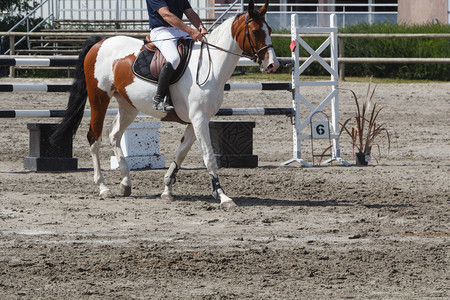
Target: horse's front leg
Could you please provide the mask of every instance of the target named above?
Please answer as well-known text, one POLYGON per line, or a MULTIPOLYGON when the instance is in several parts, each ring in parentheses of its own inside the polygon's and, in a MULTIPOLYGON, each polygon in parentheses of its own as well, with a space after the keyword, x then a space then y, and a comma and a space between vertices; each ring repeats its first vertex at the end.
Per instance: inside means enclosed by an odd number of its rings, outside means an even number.
POLYGON ((219 179, 217 173, 217 164, 213 149, 211 143, 210 133, 209 126, 209 119, 204 117, 199 118, 193 118, 192 122, 193 124, 195 134, 199 142, 203 157, 205 165, 209 173, 212 190, 212 194, 214 198, 220 200, 220 203, 223 208, 228 208, 236 206, 232 199, 227 196, 220 185, 219 179))

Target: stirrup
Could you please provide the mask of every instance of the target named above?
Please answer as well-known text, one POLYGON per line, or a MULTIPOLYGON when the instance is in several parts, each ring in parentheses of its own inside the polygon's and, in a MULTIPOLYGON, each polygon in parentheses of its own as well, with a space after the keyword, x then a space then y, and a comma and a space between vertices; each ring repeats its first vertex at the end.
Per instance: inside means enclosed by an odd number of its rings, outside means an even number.
POLYGON ((165 112, 173 111, 174 107, 168 104, 166 100, 167 98, 166 96, 163 101, 159 101, 155 99, 156 97, 153 100, 153 108, 160 111, 165 112))

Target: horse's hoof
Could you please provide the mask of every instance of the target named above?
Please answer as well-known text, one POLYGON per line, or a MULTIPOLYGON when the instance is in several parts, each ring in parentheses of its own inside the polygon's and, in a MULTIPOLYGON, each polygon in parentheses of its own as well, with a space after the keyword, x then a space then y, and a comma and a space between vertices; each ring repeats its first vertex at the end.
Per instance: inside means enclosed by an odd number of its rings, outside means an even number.
POLYGON ((174 201, 174 198, 172 194, 164 193, 161 195, 161 199, 167 201, 174 201))
POLYGON ((231 200, 227 200, 229 201, 225 201, 220 204, 220 207, 227 210, 238 206, 231 200))
POLYGON ((131 195, 131 186, 126 186, 122 184, 121 185, 121 190, 122 196, 127 197, 131 195))
POLYGON ((109 189, 105 189, 107 190, 104 190, 99 194, 100 198, 104 199, 109 198, 114 198, 114 196, 109 189))

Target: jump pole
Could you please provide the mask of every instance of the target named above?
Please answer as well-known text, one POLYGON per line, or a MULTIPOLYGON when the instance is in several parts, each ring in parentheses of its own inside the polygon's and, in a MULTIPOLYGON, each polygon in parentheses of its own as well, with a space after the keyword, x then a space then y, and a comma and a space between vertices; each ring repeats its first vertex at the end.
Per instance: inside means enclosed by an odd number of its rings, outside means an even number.
MULTIPOLYGON (((69 92, 71 88, 71 85, 63 84, 0 84, 0 92, 69 92)), ((279 90, 290 91, 292 90, 292 83, 227 83, 224 87, 224 91, 248 90, 271 91, 279 90)))
MULTIPOLYGON (((5 67, 7 66, 12 67, 69 67, 76 66, 78 59, 77 57, 51 58, 46 58, 42 57, 32 58, 18 57, 12 58, 5 55, 0 55, 0 66, 5 67)), ((237 66, 257 66, 259 64, 247 58, 240 58, 237 66)), ((291 58, 286 58, 282 57, 277 60, 283 65, 290 64, 292 63, 291 58)))
POLYGON ((16 67, 20 66, 27 67, 65 67, 76 66, 78 58, 9 58, 4 56, 0 58, 0 66, 7 66, 16 67))
MULTIPOLYGON (((215 115, 220 116, 234 116, 257 115, 284 115, 289 117, 294 115, 294 108, 223 108, 215 115)), ((0 110, 0 118, 59 118, 63 117, 66 111, 64 110, 0 110)), ((118 111, 117 109, 110 109, 106 111, 106 115, 112 116, 117 115, 118 111)), ((91 111, 86 109, 84 112, 84 117, 90 117, 91 111)), ((143 113, 139 113, 136 117, 151 117, 143 113)))

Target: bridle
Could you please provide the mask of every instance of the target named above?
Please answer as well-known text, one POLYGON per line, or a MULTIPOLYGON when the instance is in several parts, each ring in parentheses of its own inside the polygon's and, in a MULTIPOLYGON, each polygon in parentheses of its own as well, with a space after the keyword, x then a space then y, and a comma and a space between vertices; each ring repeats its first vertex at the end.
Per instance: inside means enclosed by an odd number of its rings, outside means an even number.
MULTIPOLYGON (((245 14, 245 32, 243 41, 242 48, 244 48, 246 37, 249 41, 250 49, 253 53, 249 54, 244 51, 243 50, 242 54, 231 51, 228 50, 213 44, 210 44, 207 40, 206 36, 203 37, 202 41, 201 50, 203 47, 203 45, 210 46, 222 51, 225 52, 238 56, 242 57, 247 58, 259 64, 261 64, 263 59, 261 59, 260 54, 263 51, 270 48, 274 48, 272 44, 267 45, 257 50, 253 43, 251 38, 250 35, 248 24, 254 21, 256 21, 257 20, 253 18, 247 19, 247 14, 245 14)), ((266 21, 264 19, 264 23, 267 25, 266 21)))
MULTIPOLYGON (((245 32, 243 41, 242 48, 244 48, 246 38, 248 39, 250 47, 251 52, 253 53, 249 54, 243 50, 242 54, 231 51, 210 43, 207 40, 206 36, 204 36, 201 42, 200 49, 199 58, 197 67, 197 71, 196 82, 198 86, 204 85, 208 79, 211 69, 211 64, 209 66, 208 74, 205 80, 201 84, 199 81, 199 76, 200 62, 202 57, 203 49, 203 45, 206 45, 209 61, 211 62, 211 56, 209 46, 213 47, 221 51, 238 56, 242 57, 247 58, 261 65, 263 59, 261 59, 260 54, 261 52, 270 48, 274 48, 272 44, 267 45, 257 50, 252 41, 250 35, 249 28, 248 24, 252 22, 258 20, 253 18, 247 19, 247 12, 245 15, 245 32)), ((263 22, 267 25, 266 21, 263 22)))
MULTIPOLYGON (((256 21, 257 20, 253 18, 247 19, 247 14, 245 14, 245 33, 242 47, 244 47, 246 38, 248 39, 250 47, 251 52, 252 51, 251 55, 248 55, 249 58, 255 62, 256 62, 261 65, 262 60, 260 56, 261 52, 268 49, 269 48, 273 48, 273 44, 266 45, 263 47, 257 50, 253 43, 251 38, 250 35, 249 28, 248 24, 254 21, 256 21)), ((264 23, 268 26, 265 20, 264 19, 264 23)))

